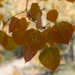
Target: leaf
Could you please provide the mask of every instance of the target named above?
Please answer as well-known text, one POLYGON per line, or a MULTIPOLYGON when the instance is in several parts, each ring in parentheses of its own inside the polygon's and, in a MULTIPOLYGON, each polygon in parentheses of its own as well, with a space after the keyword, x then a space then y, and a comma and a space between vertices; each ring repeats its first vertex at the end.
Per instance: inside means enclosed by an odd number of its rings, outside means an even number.
POLYGON ((36 52, 34 53, 29 46, 25 43, 24 42, 23 49, 23 56, 25 60, 25 62, 28 62, 29 61, 35 56, 36 52))
POLYGON ((26 31, 25 35, 25 39, 27 44, 33 51, 34 52, 36 52, 44 47, 46 43, 45 38, 42 33, 34 29, 30 29, 26 31))
POLYGON ((5 27, 6 23, 3 19, 3 29, 5 27))
POLYGON ((12 37, 16 44, 19 46, 24 44, 25 41, 24 37, 25 38, 24 36, 25 32, 22 32, 21 34, 20 30, 18 30, 12 33, 12 37))
POLYGON ((7 34, 5 32, 4 35, 2 39, 1 44, 4 48, 5 47, 7 46, 9 42, 9 38, 7 34))
POLYGON ((14 41, 12 37, 9 37, 9 42, 7 46, 6 45, 5 49, 11 51, 17 47, 17 45, 14 41))
POLYGON ((46 42, 50 44, 50 46, 53 46, 56 41, 58 36, 58 32, 54 29, 52 29, 51 27, 46 30, 44 32, 46 36, 46 42))
POLYGON ((3 16, 4 15, 0 14, 0 20, 2 20, 3 16))
POLYGON ((29 12, 31 14, 29 14, 35 21, 37 18, 37 13, 39 13, 40 12, 42 16, 42 13, 38 5, 38 3, 33 3, 31 6, 31 8, 29 12))
POLYGON ((0 45, 2 40, 4 34, 1 30, 0 32, 0 45))
POLYGON ((25 32, 28 26, 28 24, 25 18, 21 18, 20 21, 20 32, 25 32))
POLYGON ((73 26, 69 23, 65 21, 61 21, 63 22, 59 22, 56 26, 55 24, 52 28, 57 30, 58 34, 58 36, 56 42, 56 43, 63 44, 68 44, 72 36, 73 32, 73 26))
POLYGON ((47 14, 47 18, 46 16, 47 20, 48 20, 52 22, 55 22, 58 17, 58 11, 54 9, 52 10, 50 10, 47 14))
POLYGON ((73 27, 73 33, 75 30, 75 24, 73 27))
POLYGON ((12 17, 9 25, 9 33, 11 32, 18 31, 16 30, 20 29, 20 20, 18 18, 14 17, 12 17))
POLYGON ((39 58, 40 62, 47 68, 54 72, 55 72, 55 71, 59 65, 60 61, 60 54, 58 49, 54 47, 49 47, 51 48, 48 48, 44 50, 40 53, 39 58))
POLYGON ((36 25, 36 29, 41 29, 42 27, 41 15, 40 12, 37 14, 37 20, 36 25))
POLYGON ((75 0, 66 0, 73 3, 75 0))

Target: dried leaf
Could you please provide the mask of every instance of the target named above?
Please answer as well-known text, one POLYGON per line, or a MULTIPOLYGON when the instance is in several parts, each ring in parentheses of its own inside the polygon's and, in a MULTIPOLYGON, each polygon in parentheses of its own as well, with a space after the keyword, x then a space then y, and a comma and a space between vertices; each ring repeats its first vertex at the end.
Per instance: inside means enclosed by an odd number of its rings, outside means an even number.
POLYGON ((34 53, 29 46, 25 43, 24 42, 23 49, 23 56, 25 60, 25 62, 28 62, 29 61, 35 56, 36 52, 34 53))
POLYGON ((51 48, 47 48, 40 53, 39 59, 42 64, 47 68, 54 72, 55 72, 55 71, 59 65, 60 61, 60 54, 58 49, 54 47, 49 47, 51 48))
POLYGON ((52 10, 50 10, 47 14, 47 18, 46 16, 47 20, 48 20, 52 22, 55 22, 57 20, 58 16, 58 11, 54 9, 52 10))
POLYGON ((36 52, 44 47, 46 43, 45 38, 42 33, 34 29, 29 29, 31 30, 27 30, 25 34, 25 39, 27 43, 27 45, 34 51, 32 52, 36 52))
POLYGON ((70 23, 63 21, 61 22, 59 22, 56 26, 55 24, 52 28, 57 30, 58 34, 57 41, 56 39, 56 43, 63 44, 68 44, 72 36, 73 32, 73 27, 70 23))
POLYGON ((12 17, 9 25, 9 32, 13 32, 18 30, 19 28, 20 30, 20 20, 18 18, 14 17, 12 17))

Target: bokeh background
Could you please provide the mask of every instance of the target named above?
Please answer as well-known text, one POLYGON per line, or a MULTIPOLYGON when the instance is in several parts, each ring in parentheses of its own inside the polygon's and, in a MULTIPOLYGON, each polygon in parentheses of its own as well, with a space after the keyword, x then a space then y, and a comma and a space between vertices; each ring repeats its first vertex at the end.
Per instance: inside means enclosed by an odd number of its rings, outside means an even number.
MULTIPOLYGON (((0 75, 75 75, 75 33, 73 33, 73 35, 70 41, 69 46, 61 44, 59 45, 60 44, 56 44, 59 46, 60 50, 60 54, 61 60, 60 65, 57 69, 55 73, 52 72, 46 68, 40 63, 38 58, 39 52, 37 54, 32 60, 26 63, 25 62, 24 58, 23 57, 23 50, 22 46, 17 47, 15 50, 11 51, 12 52, 5 50, 0 44, 0 55, 1 59, 0 68, 0 75)), ((44 9, 43 12, 42 10, 43 14, 42 18, 43 22, 42 24, 44 27, 47 23, 46 19, 45 17, 47 12, 52 9, 56 9, 58 11, 59 15, 57 20, 58 22, 62 21, 66 21, 72 24, 73 25, 75 25, 75 2, 72 3, 65 0, 29 0, 27 8, 28 11, 30 8, 32 3, 34 2, 38 2, 41 9, 45 8, 44 9)), ((4 18, 2 18, 6 21, 12 16, 25 10, 26 4, 26 0, 4 0, 1 2, 2 6, 0 4, 0 14, 3 14, 4 18)), ((32 24, 31 22, 30 27, 33 27, 34 29, 33 22, 32 24)), ((24 13, 20 15, 24 16, 26 14, 24 13)))

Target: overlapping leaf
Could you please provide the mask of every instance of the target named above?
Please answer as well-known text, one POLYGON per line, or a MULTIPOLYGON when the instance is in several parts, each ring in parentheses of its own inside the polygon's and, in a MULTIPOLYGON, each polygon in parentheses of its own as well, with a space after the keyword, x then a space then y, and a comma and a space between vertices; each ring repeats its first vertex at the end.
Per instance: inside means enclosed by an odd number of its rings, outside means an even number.
POLYGON ((37 29, 41 29, 42 27, 42 22, 41 17, 41 15, 40 11, 37 15, 37 19, 36 26, 37 29))
POLYGON ((52 10, 50 10, 47 14, 47 20, 52 21, 50 22, 55 22, 58 17, 58 11, 54 9, 52 10))
POLYGON ((39 13, 43 14, 42 13, 38 5, 38 3, 33 3, 31 6, 31 8, 28 14, 29 15, 35 20, 37 19, 37 13, 41 12, 39 13))
POLYGON ((57 30, 58 34, 57 41, 56 39, 56 43, 64 44, 68 44, 72 36, 73 32, 73 27, 70 23, 63 21, 59 23, 58 24, 53 26, 52 28, 57 30))
POLYGON ((25 39, 27 43, 27 45, 34 51, 32 52, 36 52, 44 47, 46 43, 45 38, 42 33, 34 29, 29 29, 31 30, 27 30, 25 34, 25 39))
POLYGON ((6 47, 4 48, 7 50, 11 51, 17 47, 17 45, 14 41, 12 37, 9 37, 9 41, 6 47))
POLYGON ((35 56, 36 52, 34 53, 29 46, 25 43, 24 42, 23 49, 23 56, 25 60, 25 62, 28 62, 29 61, 35 56))
POLYGON ((73 3, 75 0, 66 0, 73 3))
POLYGON ((58 49, 54 47, 49 47, 51 48, 46 48, 46 49, 42 51, 39 57, 40 62, 47 68, 54 72, 55 72, 55 71, 59 65, 60 61, 60 54, 58 49))
POLYGON ((9 42, 9 38, 7 34, 5 32, 4 35, 2 39, 1 43, 3 47, 6 47, 9 42))
POLYGON ((44 33, 46 36, 46 42, 50 44, 50 46, 53 46, 57 39, 58 33, 55 29, 52 29, 51 27, 47 29, 44 31, 44 33))
POLYGON ((28 26, 28 24, 25 18, 21 18, 20 21, 20 32, 25 32, 28 26))
POLYGON ((18 18, 14 17, 12 17, 9 25, 9 32, 13 32, 18 30, 19 28, 20 30, 20 20, 18 18))
POLYGON ((16 44, 19 46, 24 44, 25 41, 24 37, 25 38, 24 36, 25 32, 22 32, 21 34, 20 30, 18 30, 12 33, 12 37, 16 44))

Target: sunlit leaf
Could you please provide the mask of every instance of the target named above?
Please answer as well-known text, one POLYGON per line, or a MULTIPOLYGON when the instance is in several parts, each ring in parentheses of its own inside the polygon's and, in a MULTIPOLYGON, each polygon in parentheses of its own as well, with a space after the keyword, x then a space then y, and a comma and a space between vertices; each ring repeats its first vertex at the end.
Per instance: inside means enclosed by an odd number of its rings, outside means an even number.
POLYGON ((34 51, 32 52, 36 52, 44 47, 46 43, 45 38, 42 33, 34 29, 29 29, 31 30, 27 30, 25 34, 25 39, 27 43, 27 45, 34 51))
POLYGON ((20 20, 18 18, 14 17, 12 17, 9 25, 9 32, 13 32, 18 30, 19 28, 20 30, 20 20))
POLYGON ((50 44, 50 46, 53 46, 57 39, 58 33, 55 29, 52 29, 51 27, 46 30, 44 32, 46 36, 46 42, 50 44))
POLYGON ((17 45, 14 41, 12 37, 9 37, 9 42, 5 48, 5 49, 10 51, 16 48, 17 46, 17 45))
POLYGON ((36 26, 37 29, 41 29, 42 27, 42 23, 40 11, 37 15, 37 19, 36 26))
POLYGON ((42 51, 39 57, 40 62, 47 68, 54 72, 56 72, 54 71, 58 68, 60 61, 60 54, 58 49, 54 47, 49 47, 51 48, 48 48, 42 51))
POLYGON ((25 18, 21 18, 20 21, 20 31, 22 32, 26 31, 26 30, 28 26, 28 24, 25 18))
POLYGON ((6 47, 9 42, 9 37, 5 32, 4 35, 2 39, 1 43, 3 47, 6 47))
POLYGON ((58 34, 58 36, 56 42, 57 43, 64 44, 68 44, 72 36, 73 32, 73 27, 70 23, 63 21, 61 22, 59 22, 56 26, 55 24, 52 28, 57 30, 58 34))
POLYGON ((47 20, 48 20, 52 22, 55 22, 58 17, 58 11, 54 9, 52 10, 50 10, 47 14, 47 18, 46 16, 47 20))
POLYGON ((29 46, 25 43, 24 42, 23 49, 23 56, 25 60, 25 62, 28 62, 29 61, 35 56, 36 52, 34 53, 29 46))
POLYGON ((0 14, 0 20, 2 20, 3 16, 4 15, 0 14))
POLYGON ((73 3, 75 0, 66 0, 73 3))
POLYGON ((18 46, 23 45, 25 41, 24 38, 24 33, 26 32, 22 32, 21 34, 20 30, 18 30, 12 33, 12 37, 15 42, 18 46))
POLYGON ((29 12, 31 13, 29 14, 35 21, 37 18, 37 13, 41 12, 39 13, 43 14, 42 13, 38 5, 38 3, 33 3, 31 6, 31 8, 29 12))

